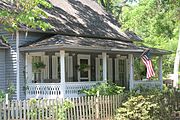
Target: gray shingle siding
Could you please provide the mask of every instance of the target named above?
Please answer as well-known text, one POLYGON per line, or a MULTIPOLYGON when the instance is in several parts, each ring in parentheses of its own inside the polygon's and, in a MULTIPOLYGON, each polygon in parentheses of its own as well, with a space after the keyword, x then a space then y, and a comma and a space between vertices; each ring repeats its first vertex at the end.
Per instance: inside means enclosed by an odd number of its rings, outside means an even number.
POLYGON ((6 86, 5 73, 5 50, 4 49, 0 49, 0 90, 6 91, 4 90, 6 90, 6 86))
MULTIPOLYGON (((20 99, 25 99, 25 88, 24 90, 25 84, 25 53, 21 52, 20 53, 20 67, 19 65, 20 69, 20 99)), ((44 34, 36 33, 29 33, 21 32, 19 33, 20 37, 19 35, 20 43, 19 41, 20 46, 21 46, 28 43, 28 42, 32 42, 37 40, 44 36, 44 34)))
MULTIPOLYGON (((13 83, 16 88, 16 80, 17 66, 16 59, 17 61, 16 52, 16 38, 15 34, 5 32, 4 30, 0 29, 0 35, 2 35, 7 39, 9 44, 12 47, 9 49, 5 50, 5 57, 4 57, 6 62, 5 65, 5 70, 4 79, 0 79, 0 82, 3 84, 0 84, 0 88, 6 89, 7 87, 8 82, 13 83)), ((25 99, 25 92, 23 88, 24 88, 25 84, 25 53, 20 53, 20 72, 20 99, 25 99)), ((20 32, 19 35, 20 40, 19 42, 20 46, 27 43, 27 42, 34 41, 35 41, 44 36, 44 34, 38 33, 30 33, 20 32)), ((16 94, 14 94, 13 97, 13 99, 16 99, 16 94)), ((0 62, 2 58, 0 55, 0 62)), ((0 72, 1 70, 3 68, 0 68, 0 72)), ((0 78, 1 78, 1 74, 0 73, 0 78)))

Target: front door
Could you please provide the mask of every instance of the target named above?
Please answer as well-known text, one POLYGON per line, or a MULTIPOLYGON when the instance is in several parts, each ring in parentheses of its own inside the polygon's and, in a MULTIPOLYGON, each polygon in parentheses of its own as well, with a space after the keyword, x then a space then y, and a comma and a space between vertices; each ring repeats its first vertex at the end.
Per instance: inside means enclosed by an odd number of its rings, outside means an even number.
POLYGON ((90 69, 91 71, 90 66, 90 55, 86 55, 80 54, 78 56, 78 61, 77 59, 78 65, 78 80, 79 82, 84 81, 90 81, 90 76, 91 72, 90 69))
POLYGON ((115 60, 115 83, 118 85, 128 88, 128 84, 127 75, 128 77, 127 72, 127 59, 117 58, 115 60))

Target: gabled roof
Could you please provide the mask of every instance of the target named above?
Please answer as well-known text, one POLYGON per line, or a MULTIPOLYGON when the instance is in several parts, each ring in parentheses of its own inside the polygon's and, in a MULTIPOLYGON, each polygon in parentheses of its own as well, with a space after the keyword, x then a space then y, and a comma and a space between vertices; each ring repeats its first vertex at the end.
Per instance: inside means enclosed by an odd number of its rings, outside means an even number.
POLYGON ((128 29, 125 31, 125 34, 132 40, 133 40, 141 42, 142 40, 142 38, 138 36, 135 32, 131 31, 128 29))
MULTIPOLYGON (((100 5, 95 1, 97 0, 49 0, 50 3, 52 3, 53 7, 48 9, 44 9, 48 16, 50 16, 46 19, 44 18, 43 20, 48 22, 49 23, 54 27, 53 29, 49 29, 48 32, 51 32, 64 35, 69 35, 86 37, 95 38, 103 38, 121 40, 129 41, 130 40, 128 36, 123 32, 120 31, 120 24, 114 18, 111 14, 106 12, 101 5, 100 5)), ((2 5, 0 1, 0 9, 3 9, 3 3, 2 5)), ((20 26, 23 28, 20 30, 26 30, 25 26, 20 26)), ((31 31, 30 28, 29 31, 31 31)))

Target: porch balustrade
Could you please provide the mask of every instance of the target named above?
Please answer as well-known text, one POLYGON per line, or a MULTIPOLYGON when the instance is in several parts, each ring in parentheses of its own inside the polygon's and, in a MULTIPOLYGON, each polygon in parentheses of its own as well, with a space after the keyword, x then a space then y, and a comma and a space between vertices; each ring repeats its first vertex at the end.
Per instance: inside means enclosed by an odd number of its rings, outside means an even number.
POLYGON ((37 98, 35 99, 44 98, 56 98, 61 95, 62 90, 62 86, 59 82, 58 84, 56 83, 32 83, 27 85, 26 96, 27 99, 32 98, 37 98))
POLYGON ((152 87, 161 88, 162 86, 161 81, 157 80, 158 81, 153 80, 155 81, 152 80, 148 81, 136 80, 133 82, 134 84, 133 88, 135 88, 140 85, 146 87, 154 88, 152 87))
POLYGON ((64 91, 64 97, 76 97, 83 96, 83 94, 79 94, 79 92, 80 90, 85 88, 86 89, 90 88, 100 82, 66 82, 65 84, 57 83, 32 83, 27 85, 26 96, 27 99, 34 98, 39 99, 43 98, 52 99, 61 98, 63 97, 62 94, 64 91), (65 85, 64 88, 65 88, 63 91, 63 86, 61 85, 65 85))

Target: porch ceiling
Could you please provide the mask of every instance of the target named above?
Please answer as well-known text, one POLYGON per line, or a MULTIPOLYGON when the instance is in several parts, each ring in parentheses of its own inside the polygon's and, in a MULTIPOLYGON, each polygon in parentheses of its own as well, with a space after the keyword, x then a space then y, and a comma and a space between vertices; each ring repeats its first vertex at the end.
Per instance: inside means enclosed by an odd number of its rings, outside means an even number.
POLYGON ((84 50, 109 51, 118 52, 122 51, 131 52, 135 51, 138 52, 142 52, 142 49, 140 49, 131 42, 116 41, 114 40, 104 39, 88 38, 71 36, 57 35, 54 36, 50 38, 44 39, 45 40, 35 42, 31 44, 25 46, 21 46, 20 49, 22 51, 32 51, 49 50, 58 49, 79 50, 84 50))

